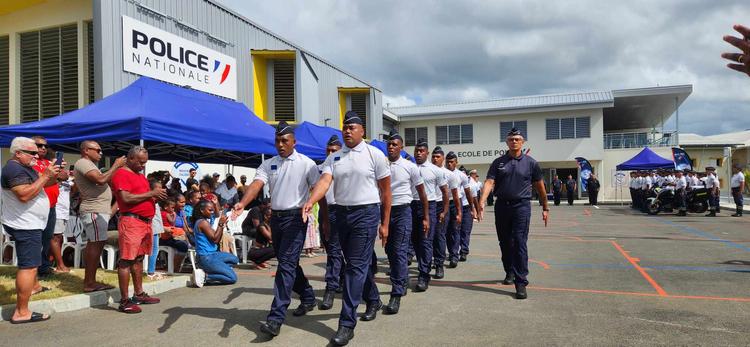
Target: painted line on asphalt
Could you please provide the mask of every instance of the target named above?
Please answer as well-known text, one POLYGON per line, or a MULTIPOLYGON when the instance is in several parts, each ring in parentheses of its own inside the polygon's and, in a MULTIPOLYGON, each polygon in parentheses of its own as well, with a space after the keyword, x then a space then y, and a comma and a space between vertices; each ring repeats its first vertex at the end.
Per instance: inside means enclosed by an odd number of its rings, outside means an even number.
POLYGON ((684 232, 698 236, 702 238, 723 243, 729 247, 735 248, 746 251, 746 252, 750 252, 750 247, 737 243, 733 241, 720 238, 706 232, 693 227, 686 226, 678 224, 668 220, 660 219, 662 223, 675 227, 680 230, 684 232))
POLYGON ((666 292, 638 263, 639 259, 632 257, 615 241, 611 241, 612 244, 633 266, 651 285, 657 292, 661 296, 667 296, 666 292))

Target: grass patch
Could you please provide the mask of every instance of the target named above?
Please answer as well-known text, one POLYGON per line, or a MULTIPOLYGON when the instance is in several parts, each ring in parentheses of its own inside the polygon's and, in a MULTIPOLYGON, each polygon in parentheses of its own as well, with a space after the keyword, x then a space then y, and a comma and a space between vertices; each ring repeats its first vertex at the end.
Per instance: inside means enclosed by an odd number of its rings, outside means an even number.
MULTIPOLYGON (((40 281, 40 285, 53 289, 49 291, 37 294, 31 296, 31 301, 50 299, 83 293, 83 285, 84 269, 74 268, 71 273, 63 274, 54 274, 40 281)), ((10 304, 14 304, 16 300, 15 280, 17 268, 13 266, 0 266, 0 305, 10 304)), ((96 278, 97 282, 107 284, 117 288, 118 284, 117 272, 98 269, 96 278)), ((144 275, 143 278, 144 283, 149 282, 148 277, 144 275)))

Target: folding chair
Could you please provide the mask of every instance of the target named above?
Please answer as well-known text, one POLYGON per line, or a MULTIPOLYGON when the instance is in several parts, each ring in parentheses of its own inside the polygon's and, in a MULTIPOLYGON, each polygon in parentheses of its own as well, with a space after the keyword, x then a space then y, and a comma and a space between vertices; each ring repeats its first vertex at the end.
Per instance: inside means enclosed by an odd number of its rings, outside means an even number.
POLYGON ((0 253, 0 263, 4 263, 4 256, 5 252, 8 247, 12 248, 12 255, 9 264, 14 265, 12 266, 17 266, 17 254, 15 244, 15 242, 11 240, 10 236, 6 234, 4 230, 0 224, 0 246, 1 244, 0 253))

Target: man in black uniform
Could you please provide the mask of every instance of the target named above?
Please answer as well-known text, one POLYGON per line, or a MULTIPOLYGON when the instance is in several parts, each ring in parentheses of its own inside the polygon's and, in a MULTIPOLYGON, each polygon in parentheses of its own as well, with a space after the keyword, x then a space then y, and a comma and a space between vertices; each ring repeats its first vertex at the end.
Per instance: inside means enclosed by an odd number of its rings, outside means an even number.
MULTIPOLYGON (((526 299, 527 295, 526 291, 528 270, 528 260, 527 243, 531 213, 531 207, 530 203, 532 184, 537 191, 542 201, 542 217, 546 227, 549 213, 541 168, 535 160, 521 151, 524 141, 521 132, 514 128, 507 134, 506 143, 509 148, 506 154, 494 160, 489 169, 482 191, 482 195, 479 204, 480 208, 484 205, 491 189, 496 197, 495 208, 495 225, 502 254, 502 261, 506 276, 502 284, 515 283, 516 299, 526 299)), ((482 220, 483 211, 479 215, 482 220)))
POLYGON ((568 204, 572 206, 573 204, 574 198, 574 194, 576 189, 577 183, 573 178, 572 175, 568 175, 568 178, 566 182, 565 181, 565 185, 567 196, 568 204))
POLYGON ((598 179, 594 173, 591 173, 587 181, 587 187, 589 198, 589 204, 594 207, 598 208, 598 193, 600 188, 600 184, 598 179))
POLYGON ((562 186, 562 181, 560 180, 558 175, 555 175, 555 176, 552 182, 553 194, 554 199, 554 203, 555 207, 560 205, 562 186))

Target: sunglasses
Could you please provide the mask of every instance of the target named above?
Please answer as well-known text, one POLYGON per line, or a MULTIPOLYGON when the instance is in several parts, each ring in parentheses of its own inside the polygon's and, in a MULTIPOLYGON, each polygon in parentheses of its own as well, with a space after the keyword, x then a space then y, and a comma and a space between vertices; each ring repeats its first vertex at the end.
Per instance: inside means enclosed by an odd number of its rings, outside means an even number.
POLYGON ((34 156, 38 155, 38 151, 23 150, 19 150, 20 152, 30 155, 34 156))
POLYGON ((38 143, 36 145, 37 148, 48 148, 50 147, 46 144, 42 144, 38 143))
POLYGON ((85 148, 88 150, 92 150, 100 154, 102 154, 102 150, 99 148, 85 148))

